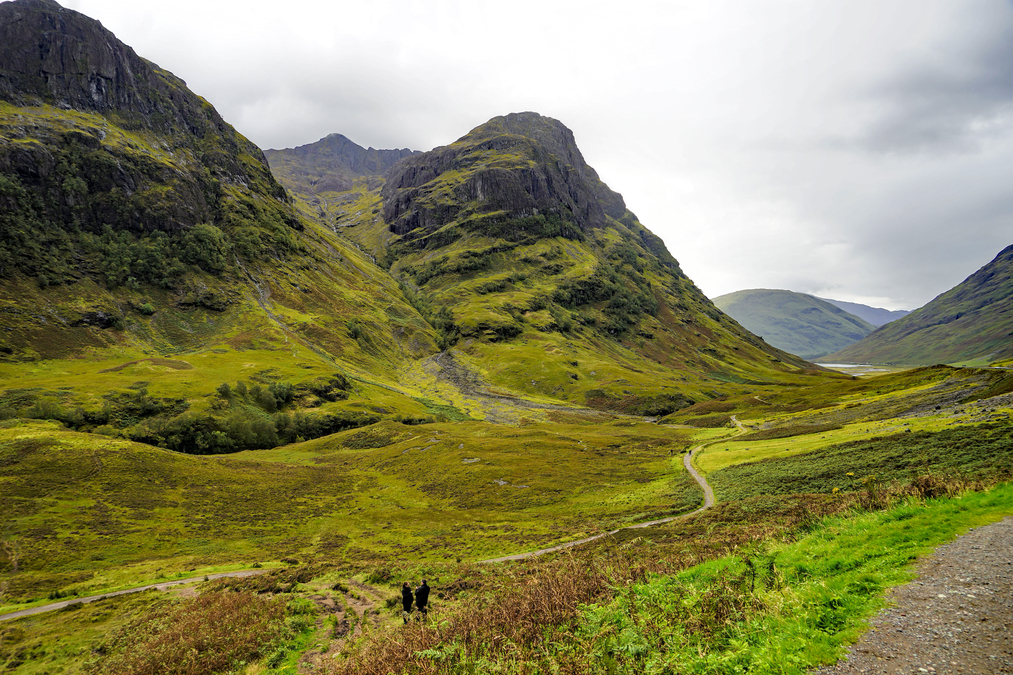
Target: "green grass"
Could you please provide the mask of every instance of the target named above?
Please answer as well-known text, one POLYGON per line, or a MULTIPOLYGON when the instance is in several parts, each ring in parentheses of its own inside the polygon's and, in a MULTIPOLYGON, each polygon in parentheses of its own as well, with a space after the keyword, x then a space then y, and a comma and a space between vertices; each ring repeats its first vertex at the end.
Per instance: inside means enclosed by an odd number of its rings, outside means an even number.
MULTIPOLYGON (((827 493, 865 488, 870 480, 882 483, 897 481, 905 482, 924 474, 957 475, 973 479, 1013 475, 1013 424, 999 423, 932 431, 903 433, 838 444, 801 454, 734 465, 709 473, 708 478, 719 500, 735 500, 753 496, 812 492, 827 493)), ((727 454, 718 450, 720 444, 707 451, 718 457, 727 454)))
POLYGON ((869 439, 880 436, 910 431, 939 431, 950 427, 951 421, 936 416, 901 420, 893 419, 853 423, 837 429, 830 429, 816 425, 812 426, 799 425, 769 430, 787 434, 779 438, 756 438, 751 433, 713 446, 703 453, 697 455, 696 466, 707 473, 716 472, 731 466, 742 465, 767 459, 789 457, 808 453, 844 443, 869 439))
POLYGON ((706 563, 675 576, 661 576, 623 588, 612 602, 587 608, 579 620, 570 649, 577 660, 596 664, 612 673, 804 673, 817 666, 836 661, 865 628, 865 620, 884 605, 882 591, 912 579, 911 563, 964 531, 1013 514, 1013 489, 1007 484, 982 493, 973 493, 954 500, 911 501, 884 512, 830 520, 796 542, 755 548, 743 554, 706 563))
POLYGON ((501 427, 480 422, 407 426, 390 422, 288 447, 213 457, 183 455, 126 441, 62 430, 53 423, 8 421, 0 431, 0 508, 8 515, 3 538, 18 541, 23 551, 17 575, 6 564, 4 578, 9 585, 8 605, 38 600, 55 591, 89 594, 159 577, 228 564, 241 566, 288 557, 329 562, 351 569, 385 558, 480 559, 543 546, 690 509, 699 502, 699 491, 682 469, 679 456, 688 441, 678 432, 643 423, 501 427))

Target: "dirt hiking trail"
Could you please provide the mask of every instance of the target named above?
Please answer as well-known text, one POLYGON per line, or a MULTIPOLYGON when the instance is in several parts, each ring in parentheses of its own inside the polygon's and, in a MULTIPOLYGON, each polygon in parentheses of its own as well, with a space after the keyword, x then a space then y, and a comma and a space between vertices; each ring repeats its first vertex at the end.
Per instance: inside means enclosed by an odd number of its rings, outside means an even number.
POLYGON ((855 675, 860 673, 881 674, 988 675, 1013 674, 1013 516, 1002 521, 974 529, 950 543, 938 547, 933 554, 917 565, 918 578, 886 593, 891 605, 869 621, 872 627, 849 651, 848 655, 836 664, 814 671, 814 675, 855 675))

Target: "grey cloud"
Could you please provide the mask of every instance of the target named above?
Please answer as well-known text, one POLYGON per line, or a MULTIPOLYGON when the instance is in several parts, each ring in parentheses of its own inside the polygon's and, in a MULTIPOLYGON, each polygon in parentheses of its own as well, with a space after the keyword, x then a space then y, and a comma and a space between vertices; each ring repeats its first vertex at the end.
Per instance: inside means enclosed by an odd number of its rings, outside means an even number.
MULTIPOLYGON (((972 25, 953 31, 960 36, 955 44, 941 45, 922 55, 917 62, 907 63, 866 91, 866 99, 876 111, 870 124, 857 141, 866 150, 881 153, 928 153, 957 154, 979 151, 985 143, 1013 132, 1013 11, 1007 6, 1001 5, 987 13, 995 22, 985 26, 980 18, 972 25)), ((976 9, 973 3, 967 10, 976 9)))

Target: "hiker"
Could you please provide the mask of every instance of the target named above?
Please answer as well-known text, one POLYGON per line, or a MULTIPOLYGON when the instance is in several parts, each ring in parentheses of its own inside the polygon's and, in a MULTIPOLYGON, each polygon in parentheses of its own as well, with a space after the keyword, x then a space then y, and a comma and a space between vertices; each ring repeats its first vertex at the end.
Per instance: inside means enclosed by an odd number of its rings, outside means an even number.
POLYGON ((430 588, 427 584, 425 579, 423 579, 421 585, 415 592, 415 601, 419 614, 417 618, 427 616, 428 608, 428 601, 430 588))
POLYGON ((413 594, 409 582, 405 581, 401 590, 402 595, 403 613, 403 619, 405 624, 407 624, 411 615, 413 600, 413 594))

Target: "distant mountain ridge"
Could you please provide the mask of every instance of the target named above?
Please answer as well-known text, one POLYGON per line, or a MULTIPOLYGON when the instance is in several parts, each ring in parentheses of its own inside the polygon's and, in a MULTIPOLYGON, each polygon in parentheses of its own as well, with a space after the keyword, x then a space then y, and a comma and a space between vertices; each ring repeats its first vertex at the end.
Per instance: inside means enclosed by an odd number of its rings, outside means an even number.
POLYGON ((911 310, 888 310, 881 308, 872 307, 864 304, 837 300, 826 298, 819 298, 834 305, 855 316, 859 317, 873 326, 878 327, 907 315, 911 310))
POLYGON ((752 332, 762 337, 771 345, 806 358, 817 358, 858 341, 873 331, 873 325, 829 302, 810 295, 782 290, 753 289, 740 291, 714 298, 714 304, 752 332))
POLYGON ((981 360, 992 362, 1013 357, 1013 244, 1003 250, 990 262, 952 289, 940 295, 927 304, 904 317, 881 327, 860 342, 821 359, 830 362, 923 365, 981 360))
POLYGON ((276 176, 283 176, 292 190, 309 197, 328 191, 346 191, 352 189, 355 178, 384 175, 396 162, 420 152, 408 149, 378 150, 371 147, 363 148, 343 135, 331 134, 316 142, 290 149, 269 149, 264 152, 276 176))

